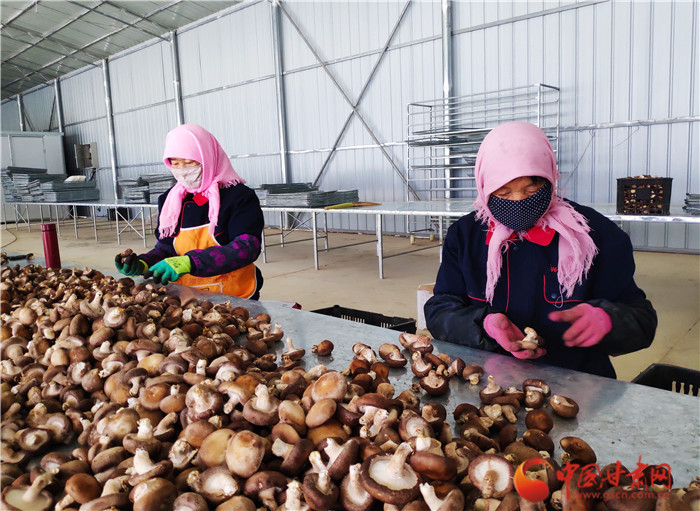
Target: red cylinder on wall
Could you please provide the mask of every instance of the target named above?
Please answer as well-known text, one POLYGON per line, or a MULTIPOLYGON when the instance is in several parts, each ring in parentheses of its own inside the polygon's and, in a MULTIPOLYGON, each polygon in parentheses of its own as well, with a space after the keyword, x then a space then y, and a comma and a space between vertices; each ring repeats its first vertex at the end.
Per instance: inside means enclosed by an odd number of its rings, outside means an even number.
POLYGON ((42 234, 42 238, 44 250, 44 256, 47 268, 61 268, 60 254, 57 237, 56 225, 52 223, 50 224, 41 224, 42 234))

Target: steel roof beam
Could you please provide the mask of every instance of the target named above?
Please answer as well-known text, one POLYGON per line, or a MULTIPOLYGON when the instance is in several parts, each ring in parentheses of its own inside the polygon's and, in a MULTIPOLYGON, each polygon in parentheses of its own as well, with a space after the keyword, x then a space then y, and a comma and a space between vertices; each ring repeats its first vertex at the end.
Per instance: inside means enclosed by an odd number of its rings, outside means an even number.
MULTIPOLYGON (((120 23, 125 24, 125 22, 117 17, 100 11, 98 8, 104 4, 112 5, 107 2, 103 1, 93 7, 88 7, 73 1, 68 0, 68 3, 89 9, 90 11, 120 23)), ((169 41, 169 39, 159 34, 150 31, 143 28, 134 26, 134 28, 152 37, 158 38, 164 41, 169 41)), ((143 16, 137 15, 130 12, 125 9, 121 9, 126 13, 136 17, 136 21, 129 23, 132 26, 141 21, 147 21, 147 16, 149 15, 143 16)), ((120 7, 112 6, 118 8, 120 7)))

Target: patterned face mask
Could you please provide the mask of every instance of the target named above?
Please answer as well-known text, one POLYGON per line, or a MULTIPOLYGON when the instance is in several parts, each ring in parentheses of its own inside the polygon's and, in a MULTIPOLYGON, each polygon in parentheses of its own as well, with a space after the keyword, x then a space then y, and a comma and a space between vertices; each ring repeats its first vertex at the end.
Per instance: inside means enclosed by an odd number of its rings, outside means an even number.
POLYGON ((515 231, 526 231, 532 228, 546 211, 550 204, 552 191, 551 184, 548 180, 534 195, 522 200, 512 200, 499 198, 491 195, 488 201, 488 207, 496 221, 515 231))
POLYGON ((195 190, 200 187, 202 180, 202 168, 201 164, 196 166, 185 167, 180 169, 171 168, 171 171, 178 182, 184 186, 188 190, 195 190))

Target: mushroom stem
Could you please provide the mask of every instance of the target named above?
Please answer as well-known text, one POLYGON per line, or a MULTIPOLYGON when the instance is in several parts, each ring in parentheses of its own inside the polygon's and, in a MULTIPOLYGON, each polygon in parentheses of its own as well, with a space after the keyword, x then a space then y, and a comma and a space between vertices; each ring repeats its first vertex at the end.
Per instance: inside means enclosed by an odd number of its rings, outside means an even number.
POLYGON ((36 500, 38 496, 44 488, 52 482, 53 478, 53 473, 45 472, 36 478, 29 488, 25 491, 21 499, 26 502, 30 502, 36 500))
POLYGON ((150 458, 147 451, 142 448, 137 448, 134 456, 133 463, 133 473, 140 475, 144 474, 151 470, 155 468, 155 465, 150 458))
POLYGON ((411 454, 412 450, 410 444, 403 442, 398 447, 387 465, 387 469, 388 473, 393 475, 396 477, 401 477, 404 471, 404 467, 407 457, 411 454))
POLYGON ((303 489, 302 485, 296 480, 292 480, 288 485, 286 493, 285 509, 291 511, 295 511, 304 509, 308 509, 308 506, 302 501, 303 489))
POLYGON ((321 474, 324 471, 328 472, 326 466, 323 462, 319 451, 313 451, 309 456, 309 461, 313 468, 313 472, 321 474))
POLYGON ((104 484, 103 489, 101 495, 102 497, 122 492, 125 488, 126 481, 128 478, 128 476, 120 476, 107 480, 104 484))
POLYGON ((197 362, 195 370, 196 374, 206 376, 206 367, 208 362, 207 359, 202 359, 197 362))
POLYGON ((482 494, 484 498, 488 499, 493 495, 495 483, 498 478, 498 473, 493 470, 488 470, 484 476, 483 483, 484 486, 482 490, 482 494))
POLYGON ((434 487, 427 483, 422 483, 419 487, 425 501, 431 511, 438 510, 443 503, 443 501, 436 496, 434 487))
POLYGON ((278 505, 275 499, 275 487, 269 488, 258 493, 258 497, 266 508, 270 510, 270 511, 274 511, 278 509, 278 505))
POLYGON ((75 502, 75 500, 70 494, 66 494, 61 500, 57 502, 55 507, 55 511, 61 511, 63 510, 75 502))
POLYGON ((151 422, 149 418, 146 417, 139 420, 138 423, 137 438, 141 440, 149 439, 153 437, 153 428, 151 422))
POLYGON ((271 403, 268 389, 265 384, 258 384, 255 389, 255 408, 261 410, 268 411, 272 409, 273 407, 271 403))
POLYGON ((333 463, 337 457, 342 451, 342 446, 339 445, 334 438, 328 438, 326 442, 326 446, 324 447, 324 451, 328 457, 329 461, 329 465, 333 463))
POLYGON ((277 438, 273 443, 271 448, 271 452, 277 456, 286 459, 289 454, 292 450, 294 446, 285 442, 281 438, 277 438))

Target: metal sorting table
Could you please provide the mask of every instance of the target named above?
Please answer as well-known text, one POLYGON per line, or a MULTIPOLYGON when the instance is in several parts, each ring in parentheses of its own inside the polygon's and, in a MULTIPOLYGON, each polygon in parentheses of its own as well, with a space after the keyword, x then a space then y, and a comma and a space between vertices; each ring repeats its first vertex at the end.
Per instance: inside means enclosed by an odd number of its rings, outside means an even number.
MULTIPOLYGON (((444 235, 442 221, 439 222, 438 237, 440 244, 424 247, 386 256, 383 253, 383 228, 382 220, 384 215, 395 215, 408 217, 417 216, 444 218, 458 218, 472 211, 473 199, 455 199, 438 201, 411 201, 387 202, 377 206, 368 206, 339 209, 331 209, 300 207, 263 207, 263 212, 277 212, 280 216, 280 247, 285 245, 283 225, 283 214, 293 214, 306 213, 310 215, 315 269, 319 269, 318 255, 319 251, 318 240, 323 238, 325 250, 337 249, 371 242, 363 242, 328 248, 327 215, 374 215, 376 222, 376 238, 379 275, 380 280, 384 278, 384 259, 441 246, 444 235), (319 236, 318 215, 322 214, 324 235, 319 236)), ((700 224, 700 217, 684 212, 680 206, 671 206, 669 216, 643 215, 625 215, 616 213, 616 204, 592 204, 591 207, 615 222, 667 222, 700 224)), ((266 244, 263 235, 262 246, 263 261, 267 263, 266 244)))
MULTIPOLYGON (((520 388, 525 379, 534 377, 546 380, 554 393, 570 397, 579 403, 580 411, 576 419, 564 419, 554 416, 554 427, 550 433, 556 447, 555 456, 560 457, 559 439, 565 436, 577 436, 588 442, 597 454, 599 467, 618 461, 634 471, 639 460, 646 464, 669 464, 676 487, 686 487, 700 472, 700 398, 527 361, 435 340, 435 351, 462 358, 467 364, 476 363, 484 368, 485 374, 481 384, 473 386, 456 377, 451 379, 449 392, 443 396, 431 398, 421 391, 421 403, 432 401, 440 402, 446 407, 453 432, 457 436, 451 414, 459 403, 468 402, 478 406, 480 402, 478 393, 485 385, 486 375, 494 375, 496 382, 505 388, 513 385, 520 388)), ((258 302, 209 293, 194 292, 199 297, 219 304, 229 299, 233 306, 245 306, 252 314, 268 313, 274 323, 280 323, 286 337, 291 337, 295 346, 306 350, 301 365, 307 369, 321 363, 334 370, 346 370, 352 359, 352 346, 359 341, 369 345, 376 351, 383 342, 399 345, 399 332, 291 308, 272 302, 258 302), (331 357, 319 357, 311 352, 312 346, 325 339, 331 340, 335 347, 331 357)), ((390 370, 390 379, 397 395, 417 380, 407 367, 390 370)), ((525 410, 518 413, 518 437, 525 432, 524 420, 525 410)), ((171 285, 172 293, 193 292, 181 286, 171 285)), ((275 346, 278 357, 287 347, 279 341, 275 346)))
MULTIPOLYGON (((95 241, 98 241, 98 230, 96 222, 96 207, 103 207, 109 210, 114 210, 117 244, 121 243, 121 234, 128 229, 136 233, 143 241, 144 247, 147 247, 145 210, 157 210, 157 204, 147 204, 118 202, 102 200, 97 201, 55 202, 3 202, 3 209, 6 205, 14 207, 15 221, 15 227, 18 228, 20 223, 25 224, 31 233, 31 222, 28 209, 29 206, 39 206, 40 221, 44 224, 44 206, 48 206, 48 221, 56 220, 58 234, 61 235, 61 216, 59 212, 59 207, 89 207, 91 211, 91 218, 95 241), (121 214, 120 208, 133 208, 138 210, 136 216, 130 219, 121 214), (140 226, 135 222, 140 219, 140 226), (120 227, 120 220, 124 225, 120 227)), ((74 212, 68 215, 72 217, 75 236, 78 239, 78 218, 74 212)), ((148 224, 152 227, 151 215, 149 215, 148 224)))

